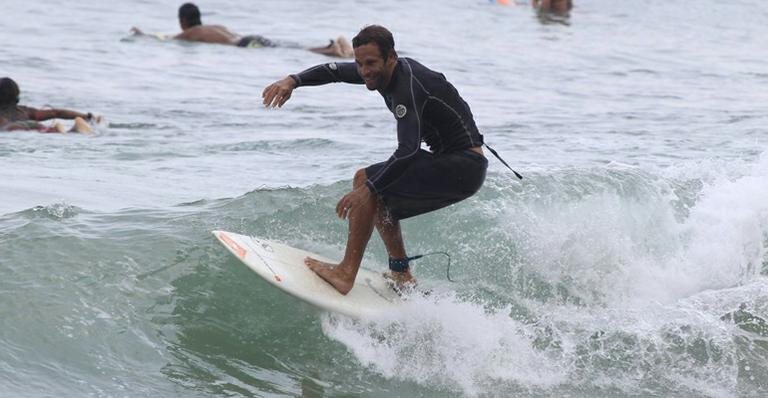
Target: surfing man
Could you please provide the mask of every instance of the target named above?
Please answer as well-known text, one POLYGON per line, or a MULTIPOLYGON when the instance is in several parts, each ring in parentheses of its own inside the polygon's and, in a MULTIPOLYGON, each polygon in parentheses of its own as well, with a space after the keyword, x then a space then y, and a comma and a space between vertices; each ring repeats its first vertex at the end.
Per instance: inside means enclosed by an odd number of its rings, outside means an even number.
POLYGON ((352 287, 373 229, 377 229, 387 249, 392 277, 400 287, 415 283, 409 267, 399 221, 411 217, 442 208, 467 198, 479 190, 484 181, 488 162, 482 152, 483 136, 479 133, 468 105, 441 73, 433 71, 412 59, 397 57, 392 34, 384 27, 373 25, 361 30, 353 40, 355 62, 322 64, 282 79, 265 88, 262 95, 264 106, 281 107, 290 97, 295 88, 338 82, 364 84, 368 90, 380 92, 397 123, 397 149, 389 159, 356 171, 353 181, 353 190, 340 199, 335 212, 340 218, 349 220, 349 234, 344 258, 339 265, 325 263, 312 258, 305 259, 305 264, 342 294, 347 294, 352 287), (422 141, 429 145, 430 151, 419 149, 422 141))
POLYGON ((90 113, 86 114, 66 109, 38 109, 19 105, 20 90, 16 82, 10 78, 4 76, 0 81, 0 131, 31 130, 48 133, 64 133, 68 131, 82 133, 91 133, 92 131, 89 121, 99 121, 100 117, 95 117, 90 113), (55 118, 68 119, 74 119, 74 123, 71 129, 67 130, 61 123, 56 123, 52 126, 44 125, 38 122, 55 118))
MULTIPOLYGON (((173 39, 217 44, 234 45, 240 47, 249 47, 253 48, 264 47, 276 47, 277 45, 265 37, 258 35, 239 36, 221 25, 202 25, 199 8, 195 4, 185 3, 179 8, 178 13, 179 22, 182 32, 174 36, 173 39)), ((353 57, 352 49, 348 40, 341 35, 336 41, 332 40, 327 46, 311 48, 307 50, 328 56, 348 58, 353 57)), ((131 32, 136 35, 145 35, 138 27, 132 27, 131 32)))

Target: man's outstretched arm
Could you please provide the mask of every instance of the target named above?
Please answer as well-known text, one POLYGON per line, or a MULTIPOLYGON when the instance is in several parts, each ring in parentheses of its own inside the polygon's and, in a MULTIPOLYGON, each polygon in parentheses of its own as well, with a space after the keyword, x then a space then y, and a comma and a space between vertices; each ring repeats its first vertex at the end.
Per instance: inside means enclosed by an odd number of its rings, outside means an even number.
POLYGON ((56 118, 65 119, 73 119, 77 117, 80 117, 84 119, 89 120, 94 116, 89 113, 83 113, 71 110, 54 108, 48 109, 37 109, 29 107, 24 107, 24 108, 31 120, 42 121, 56 118))
POLYGON ((303 86, 313 86, 336 82, 341 82, 355 84, 363 84, 364 82, 358 73, 356 64, 351 62, 339 63, 334 62, 315 66, 297 74, 290 75, 267 86, 262 93, 263 104, 268 107, 281 107, 291 96, 293 90, 298 87, 303 86))

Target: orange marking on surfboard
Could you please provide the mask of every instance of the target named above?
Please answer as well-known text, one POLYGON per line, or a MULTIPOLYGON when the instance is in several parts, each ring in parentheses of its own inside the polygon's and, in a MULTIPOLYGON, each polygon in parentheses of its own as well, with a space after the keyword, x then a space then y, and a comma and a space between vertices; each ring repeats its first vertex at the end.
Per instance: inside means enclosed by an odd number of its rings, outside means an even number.
POLYGON ((230 248, 234 250, 235 254, 240 258, 244 258, 247 252, 247 251, 238 244, 227 235, 222 233, 219 236, 230 248))

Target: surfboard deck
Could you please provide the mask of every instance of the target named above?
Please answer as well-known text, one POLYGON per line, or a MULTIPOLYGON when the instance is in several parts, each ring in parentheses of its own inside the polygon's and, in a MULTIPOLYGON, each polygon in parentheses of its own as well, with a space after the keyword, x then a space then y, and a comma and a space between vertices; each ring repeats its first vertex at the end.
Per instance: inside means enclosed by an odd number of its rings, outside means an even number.
POLYGON ((270 240, 223 231, 211 231, 214 235, 233 255, 266 281, 288 294, 322 309, 354 317, 374 316, 381 313, 394 310, 401 304, 402 300, 381 273, 372 271, 361 267, 352 289, 347 295, 343 295, 307 267, 303 261, 305 257, 312 257, 321 261, 334 262, 319 255, 270 240))

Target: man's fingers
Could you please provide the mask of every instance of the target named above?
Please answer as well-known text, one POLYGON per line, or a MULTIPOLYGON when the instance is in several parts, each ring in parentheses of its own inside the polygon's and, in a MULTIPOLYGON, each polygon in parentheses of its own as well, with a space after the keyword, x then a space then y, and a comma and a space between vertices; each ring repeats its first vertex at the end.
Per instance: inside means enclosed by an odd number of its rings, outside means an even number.
POLYGON ((268 107, 280 107, 290 98, 290 94, 286 95, 278 88, 274 88, 266 92, 263 96, 263 104, 268 107))
POLYGON ((264 100, 263 101, 264 105, 268 107, 272 105, 271 104, 275 96, 275 90, 274 86, 269 86, 265 91, 263 96, 264 100))
POLYGON ((288 93, 282 95, 280 98, 279 102, 278 107, 282 107, 287 100, 289 99, 291 95, 289 91, 288 93))
POLYGON ((336 208, 336 212, 338 217, 343 218, 342 216, 343 214, 343 209, 345 206, 345 198, 343 198, 337 202, 336 208))
POLYGON ((277 88, 274 83, 264 89, 264 90, 262 94, 263 100, 263 104, 268 107, 271 106, 272 103, 275 97, 277 88))
POLYGON ((266 98, 270 89, 271 89, 272 85, 268 85, 270 86, 265 87, 263 91, 262 92, 262 97, 265 102, 266 100, 266 98))
POLYGON ((345 219, 347 218, 351 209, 351 205, 347 194, 337 203, 336 210, 337 216, 340 218, 345 219))

